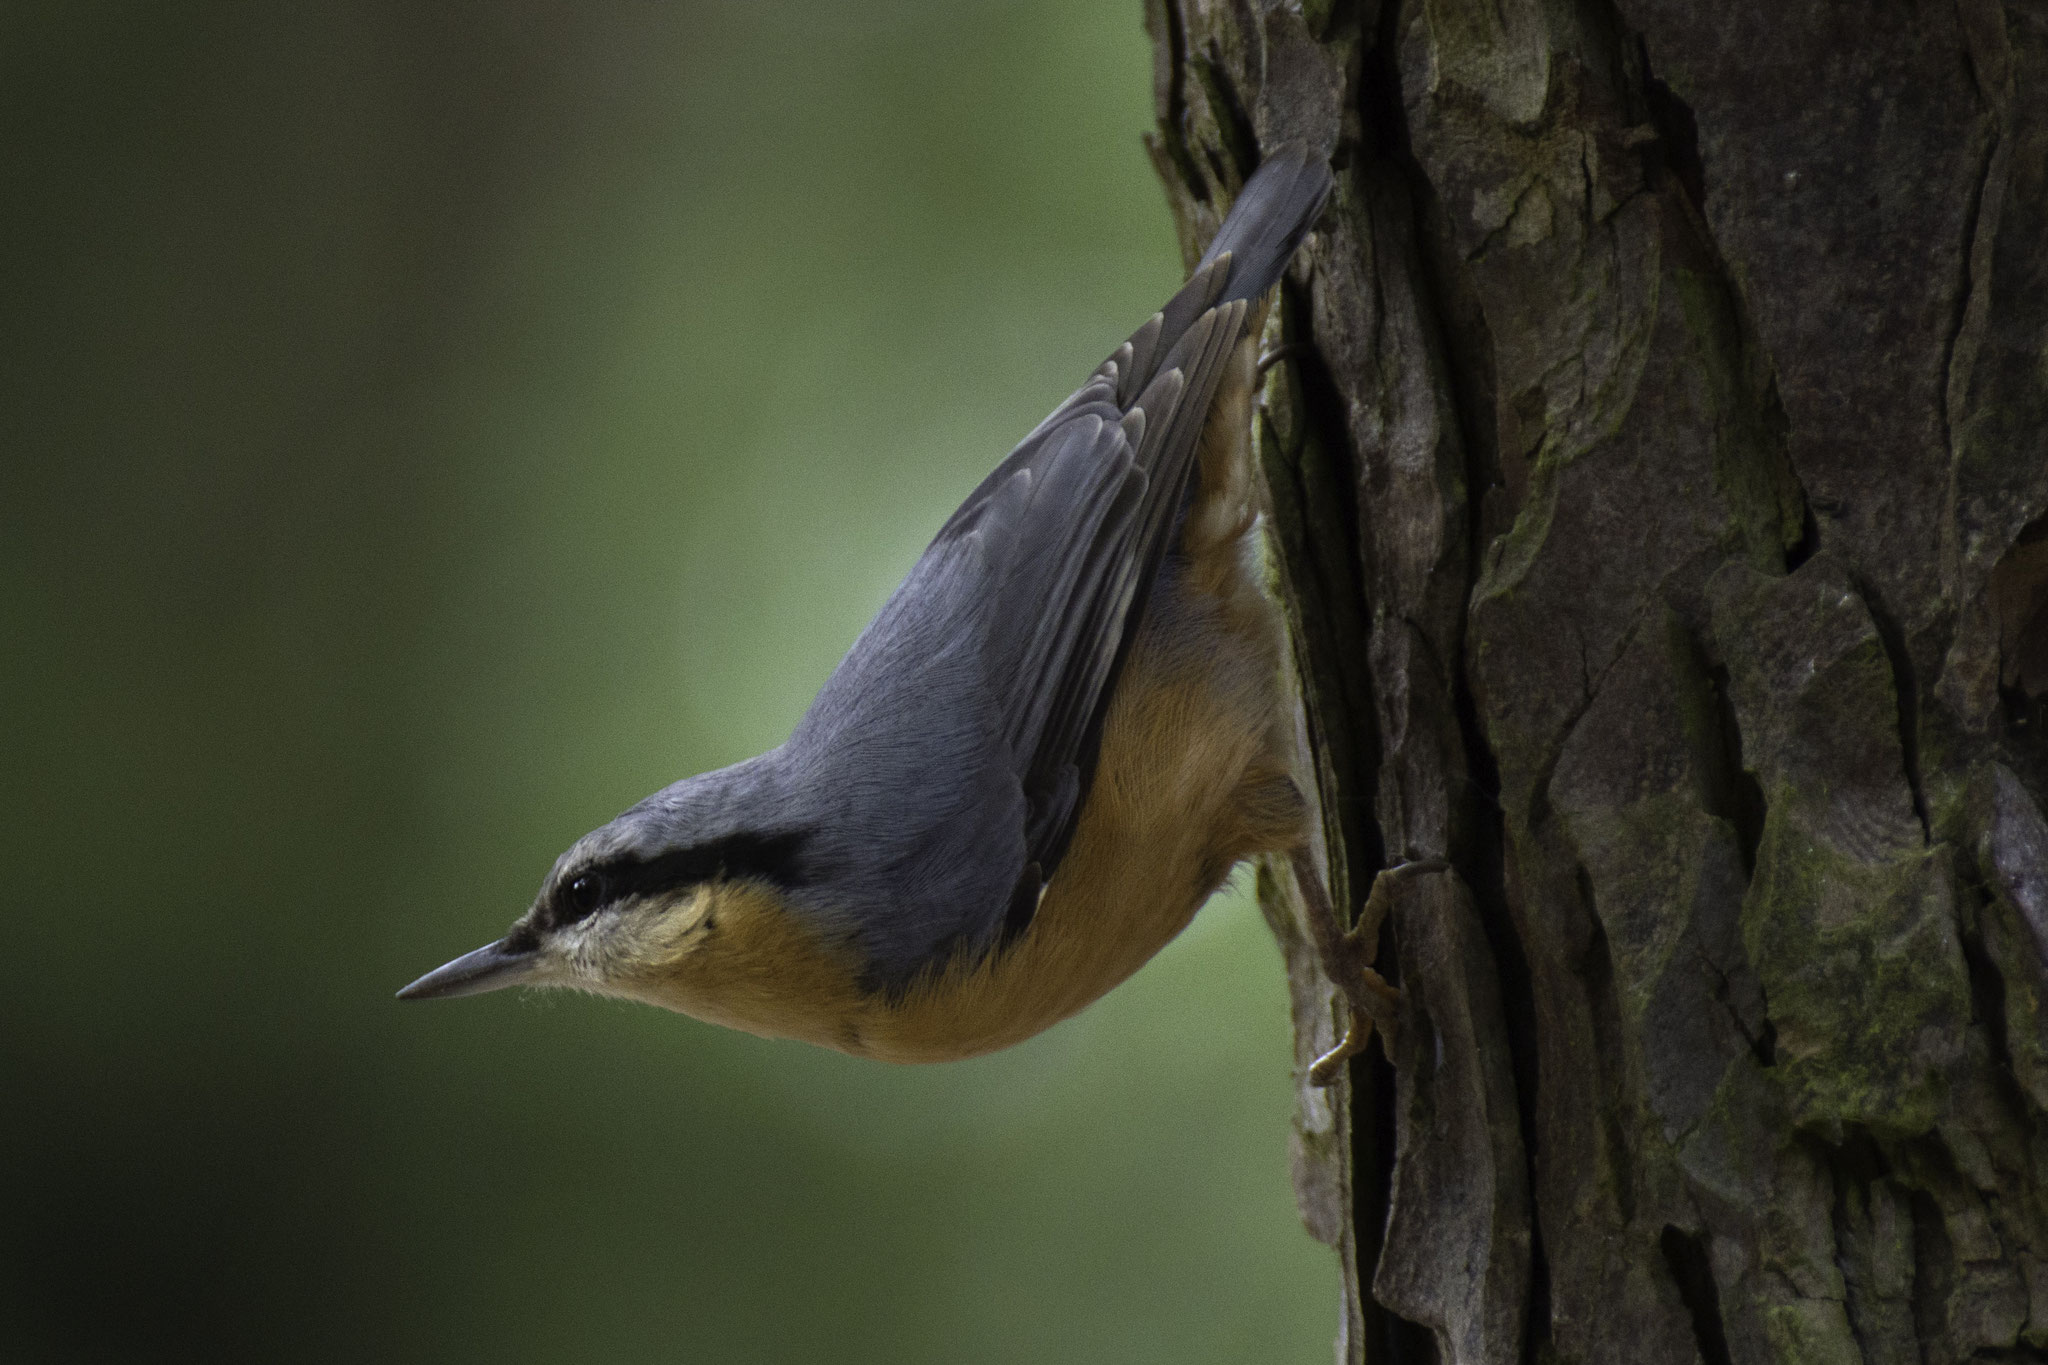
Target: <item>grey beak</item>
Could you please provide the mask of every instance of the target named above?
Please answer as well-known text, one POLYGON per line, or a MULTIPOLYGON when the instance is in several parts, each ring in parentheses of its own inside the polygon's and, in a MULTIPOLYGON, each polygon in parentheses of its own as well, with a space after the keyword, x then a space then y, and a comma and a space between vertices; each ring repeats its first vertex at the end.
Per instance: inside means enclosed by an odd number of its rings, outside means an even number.
POLYGON ((487 992, 519 984, 532 976, 540 961, 537 951, 508 949, 502 940, 472 951, 424 975, 396 993, 403 1000, 450 998, 487 992))

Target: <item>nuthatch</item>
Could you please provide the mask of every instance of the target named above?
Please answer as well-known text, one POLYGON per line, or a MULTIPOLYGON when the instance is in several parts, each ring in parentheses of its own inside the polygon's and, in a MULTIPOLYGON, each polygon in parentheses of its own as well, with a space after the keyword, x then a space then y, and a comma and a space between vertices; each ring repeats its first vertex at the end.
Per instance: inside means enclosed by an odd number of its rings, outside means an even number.
POLYGON ((399 992, 404 999, 465 995, 513 985, 565 986, 649 1002, 722 1025, 904 1063, 966 1058, 1014 1044, 1077 1012, 1129 976, 1174 937, 1241 860, 1267 853, 1290 857, 1324 962, 1353 1005, 1345 1040, 1313 1069, 1319 1082, 1391 1020, 1398 995, 1370 967, 1393 877, 1377 882, 1353 932, 1340 926, 1309 851, 1309 808, 1290 775, 1292 728, 1282 686, 1279 619, 1258 578, 1250 421, 1267 297, 1325 201, 1332 179, 1322 160, 1290 147, 1251 177, 1188 283, 1015 449, 960 506, 836 669, 788 740, 768 754, 669 786, 582 838, 558 859, 531 907, 502 939, 444 965, 399 992))

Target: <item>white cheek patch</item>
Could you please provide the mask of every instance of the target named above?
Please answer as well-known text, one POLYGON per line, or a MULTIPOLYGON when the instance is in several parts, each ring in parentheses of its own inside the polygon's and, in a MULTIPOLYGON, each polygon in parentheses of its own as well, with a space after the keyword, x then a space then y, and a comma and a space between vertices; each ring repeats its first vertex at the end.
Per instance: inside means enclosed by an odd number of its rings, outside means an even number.
POLYGON ((604 935, 595 927, 594 918, 550 932, 543 940, 534 972, 525 984, 540 987, 575 989, 608 995, 604 935))
POLYGON ((636 908, 636 960, 645 964, 672 962, 686 952, 700 939, 710 907, 711 891, 708 886, 699 886, 682 895, 636 908))
POLYGON ((604 941, 606 937, 598 925, 608 916, 601 913, 556 932, 550 943, 550 956, 554 958, 561 972, 580 984, 601 982, 606 975, 604 941))
POLYGON ((550 937, 546 950, 552 969, 549 973, 558 983, 606 993, 622 991, 629 980, 674 961, 699 936, 708 897, 706 888, 697 888, 683 896, 652 901, 638 901, 617 908, 604 910, 578 923, 563 927, 550 937))

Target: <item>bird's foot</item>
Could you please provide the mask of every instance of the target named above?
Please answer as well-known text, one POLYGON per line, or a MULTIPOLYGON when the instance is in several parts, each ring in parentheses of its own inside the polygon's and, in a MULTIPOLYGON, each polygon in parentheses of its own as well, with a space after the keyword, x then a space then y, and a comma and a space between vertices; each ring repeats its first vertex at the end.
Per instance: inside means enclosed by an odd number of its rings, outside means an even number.
POLYGON ((1338 982, 1349 1003, 1349 1021, 1341 1041, 1312 1064, 1309 1070, 1310 1083, 1320 1088, 1332 1084, 1349 1058, 1366 1049, 1376 1029, 1390 1061, 1396 1036, 1398 1007, 1403 997, 1400 991, 1385 981, 1376 970, 1369 966, 1359 968, 1349 982, 1338 982))
POLYGON ((1349 1019, 1341 1042, 1310 1066, 1309 1081, 1320 1088, 1333 1083, 1347 1060, 1364 1049, 1377 1029, 1385 1052, 1391 1062, 1402 994, 1374 969, 1380 928, 1405 884, 1414 876, 1448 870, 1448 863, 1437 859, 1406 861, 1378 872, 1355 924, 1347 930, 1338 922, 1333 904, 1305 849, 1294 856, 1295 872, 1308 906, 1311 931, 1315 937, 1325 973, 1346 997, 1349 1019))

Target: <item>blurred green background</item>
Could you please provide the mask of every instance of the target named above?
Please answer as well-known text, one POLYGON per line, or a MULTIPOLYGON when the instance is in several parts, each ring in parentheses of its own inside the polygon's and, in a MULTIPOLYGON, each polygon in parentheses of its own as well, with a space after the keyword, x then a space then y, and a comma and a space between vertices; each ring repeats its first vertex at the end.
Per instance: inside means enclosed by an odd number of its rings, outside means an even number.
POLYGON ((653 1010, 564 997, 397 1006, 393 988, 503 931, 566 843, 660 784, 773 745, 959 496, 1178 282, 1172 227, 1138 137, 1149 116, 1150 61, 1135 0, 646 3, 642 1, 1 6, 0 569, 4 569, 5 953, 0 955, 0 1357, 10 1361, 1324 1361, 1335 1319, 1335 1262, 1299 1230, 1287 1181, 1288 1037, 1279 957, 1247 902, 1222 900, 1126 989, 1027 1046, 975 1063, 907 1071, 723 1032, 653 1010))

